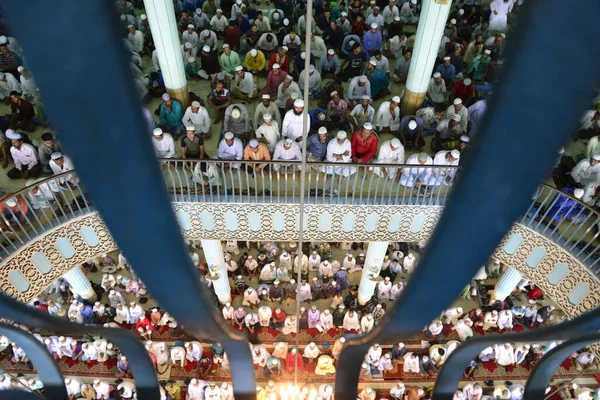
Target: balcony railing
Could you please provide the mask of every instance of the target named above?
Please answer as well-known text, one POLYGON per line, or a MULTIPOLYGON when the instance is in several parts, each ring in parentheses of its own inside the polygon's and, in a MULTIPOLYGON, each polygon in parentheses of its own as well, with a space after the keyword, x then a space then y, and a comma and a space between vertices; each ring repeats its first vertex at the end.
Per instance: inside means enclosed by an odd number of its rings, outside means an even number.
MULTIPOLYGON (((460 171, 455 167, 416 167, 412 165, 311 163, 306 174, 306 204, 389 205, 443 206, 451 191, 453 181, 460 171), (409 169, 418 170, 423 180, 418 183, 405 176, 409 169), (373 168, 385 169, 386 176, 380 171, 373 168)), ((261 203, 295 204, 299 202, 301 173, 299 162, 237 162, 217 160, 197 161, 165 159, 161 161, 165 182, 174 202, 261 203)), ((93 202, 78 183, 59 183, 70 172, 46 179, 0 200, 3 211, 0 215, 0 257, 4 259, 43 233, 68 221, 94 211, 93 202), (18 202, 11 208, 6 205, 12 198, 18 202)), ((598 275, 600 271, 598 254, 600 243, 598 227, 600 213, 571 196, 547 185, 541 185, 526 213, 519 222, 552 240, 575 256, 598 275)))

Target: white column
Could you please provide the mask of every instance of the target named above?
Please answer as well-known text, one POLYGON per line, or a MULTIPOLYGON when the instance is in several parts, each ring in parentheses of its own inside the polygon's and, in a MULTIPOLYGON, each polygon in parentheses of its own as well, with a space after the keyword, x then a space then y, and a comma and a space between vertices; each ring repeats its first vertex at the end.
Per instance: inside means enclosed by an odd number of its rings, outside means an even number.
MULTIPOLYGON (((405 91, 401 104, 402 115, 414 115, 415 111, 422 106, 433 71, 435 66, 435 62, 451 6, 452 0, 424 0, 422 5, 410 67, 407 79, 405 91)), ((451 87, 446 89, 450 91, 451 87)))
POLYGON ((504 301, 512 292, 518 285, 522 278, 521 273, 517 270, 509 267, 506 271, 500 278, 495 288, 493 297, 493 301, 497 300, 504 301))
POLYGON ((172 0, 144 0, 144 4, 155 48, 156 47, 159 64, 167 91, 170 95, 182 103, 183 107, 187 107, 189 100, 189 94, 187 88, 187 84, 181 47, 175 14, 172 0))
POLYGON ((73 291, 84 299, 90 302, 95 302, 97 297, 95 292, 92 287, 90 282, 81 267, 75 267, 65 274, 63 276, 69 283, 72 290, 73 291))
POLYGON ((361 305, 365 304, 370 300, 376 289, 376 281, 370 278, 378 276, 382 266, 383 260, 386 254, 390 242, 369 242, 366 255, 364 269, 363 269, 358 291, 358 300, 361 305))
POLYGON ((208 269, 215 272, 219 275, 218 279, 212 281, 215 292, 220 302, 224 304, 231 301, 231 290, 224 259, 223 250, 220 240, 201 240, 201 243, 208 269))

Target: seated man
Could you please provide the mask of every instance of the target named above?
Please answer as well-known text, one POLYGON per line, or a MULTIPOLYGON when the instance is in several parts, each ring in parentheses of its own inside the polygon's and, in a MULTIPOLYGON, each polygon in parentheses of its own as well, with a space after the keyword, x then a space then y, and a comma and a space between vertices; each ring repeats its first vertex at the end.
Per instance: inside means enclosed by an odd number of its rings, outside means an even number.
POLYGON ((426 145, 422 137, 424 126, 424 120, 416 116, 406 115, 400 122, 400 126, 399 133, 400 139, 403 144, 407 149, 411 149, 416 148, 420 153, 422 146, 426 145))
POLYGON ((274 152, 277 144, 280 140, 280 136, 279 127, 277 121, 274 121, 271 114, 264 114, 262 118, 264 123, 257 128, 255 132, 256 138, 266 144, 267 144, 270 152, 274 152))
POLYGON ((7 131, 7 138, 11 139, 12 147, 9 149, 16 166, 7 172, 7 176, 11 179, 27 179, 31 177, 35 178, 39 177, 41 170, 41 166, 38 159, 38 153, 32 145, 25 143, 21 134, 13 132, 9 134, 7 131))
POLYGON ((307 144, 307 152, 308 150, 307 161, 310 162, 320 162, 324 161, 327 155, 327 151, 328 143, 332 138, 325 127, 320 127, 317 134, 309 136, 307 144))
MULTIPOLYGON (((252 139, 249 143, 244 150, 244 154, 243 159, 249 161, 259 161, 264 160, 268 161, 271 160, 271 156, 267 147, 264 143, 259 143, 256 139, 252 139)), ((254 170, 259 171, 265 168, 268 164, 248 164, 248 168, 253 168, 254 170)))
POLYGON ((251 101, 255 99, 258 95, 253 75, 249 72, 245 72, 242 66, 237 66, 235 69, 236 73, 234 78, 233 87, 232 91, 234 96, 239 99, 245 101, 251 101))
POLYGON ((9 123, 9 128, 23 130, 31 132, 35 129, 34 118, 35 114, 33 106, 30 102, 21 97, 21 93, 14 91, 10 92, 11 104, 11 113, 9 123))
POLYGON ((391 93, 388 88, 389 84, 389 78, 381 69, 377 68, 377 62, 375 59, 371 59, 367 64, 367 67, 365 73, 370 84, 371 91, 371 95, 374 100, 378 99, 391 93))
MULTIPOLYGON (((335 138, 330 140, 327 147, 327 161, 333 163, 350 163, 352 159, 352 149, 350 141, 347 138, 347 132, 339 130, 335 138)), ((328 174, 335 174, 344 176, 348 176, 356 172, 356 167, 342 166, 337 167, 329 166, 327 167, 323 167, 324 172, 328 174)))
POLYGON ((377 126, 379 133, 389 133, 396 135, 400 128, 400 111, 399 104, 401 100, 399 96, 394 96, 391 100, 382 102, 375 117, 375 125, 377 126))
POLYGON ((51 132, 46 132, 41 135, 42 143, 38 148, 38 153, 40 162, 42 166, 42 172, 48 174, 52 174, 52 170, 50 166, 51 155, 56 152, 62 152, 63 150, 61 144, 55 140, 51 132))
POLYGON ((355 129, 364 125, 366 122, 373 123, 375 114, 375 110, 370 104, 370 96, 363 96, 361 99, 361 103, 356 105, 348 117, 350 121, 355 129))
MULTIPOLYGON (((433 160, 433 165, 440 166, 458 166, 460 155, 460 151, 456 150, 442 150, 436 154, 433 160)), ((448 185, 452 182, 457 170, 454 168, 434 168, 432 172, 432 184, 436 186, 444 185, 448 185)))
POLYGON ((214 110, 218 117, 214 120, 214 124, 217 124, 223 120, 225 113, 226 108, 231 104, 232 100, 232 95, 230 91, 224 87, 223 81, 217 81, 215 89, 212 90, 208 97, 208 103, 210 107, 214 110))
POLYGON ((316 70, 314 65, 310 65, 307 73, 306 69, 302 71, 299 75, 299 79, 298 84, 302 92, 304 92, 304 86, 307 79, 309 80, 309 99, 314 100, 320 98, 321 94, 321 77, 320 73, 316 70))
POLYGON ((425 185, 428 185, 432 172, 431 168, 421 167, 422 166, 431 166, 433 163, 433 159, 425 153, 417 153, 419 154, 414 154, 409 157, 406 162, 407 165, 414 165, 419 167, 406 167, 402 169, 402 174, 400 178, 400 184, 409 187, 425 185))
POLYGON ((361 75, 359 76, 355 76, 350 82, 346 95, 346 100, 350 108, 352 108, 357 104, 361 102, 362 96, 371 96, 371 86, 366 75, 361 75))
POLYGON ((180 102, 172 99, 168 93, 164 93, 162 96, 163 104, 162 102, 159 109, 160 111, 160 122, 159 127, 164 131, 177 136, 183 133, 182 125, 181 121, 183 116, 183 110, 180 102))
POLYGON ((459 114, 455 114, 449 119, 443 119, 438 124, 431 145, 432 150, 436 152, 446 147, 446 143, 453 147, 453 142, 458 142, 462 136, 462 132, 460 127, 461 117, 459 114))
MULTIPOLYGON (((273 156, 273 161, 301 161, 302 157, 301 150, 298 144, 294 140, 287 138, 278 143, 275 149, 273 156)), ((276 171, 282 170, 282 172, 287 172, 287 168, 293 172, 297 170, 299 166, 293 165, 283 165, 276 164, 272 167, 276 171)))
POLYGON ((378 138, 373 129, 373 125, 367 121, 363 126, 353 134, 351 141, 351 147, 352 161, 358 163, 370 163, 376 155, 378 146, 378 138))
POLYGON ((348 103, 346 100, 342 99, 340 95, 336 90, 330 93, 331 99, 327 104, 326 119, 326 124, 329 129, 345 129, 348 125, 348 103))
MULTIPOLYGON (((375 163, 384 164, 404 164, 405 158, 405 151, 400 140, 395 138, 391 140, 383 142, 379 149, 379 153, 375 163)), ((395 179, 398 173, 399 168, 387 167, 371 167, 373 173, 384 178, 395 179)))
POLYGON ((249 138, 251 127, 251 122, 249 113, 245 105, 241 104, 233 104, 228 106, 225 112, 223 126, 223 132, 232 132, 236 138, 239 138, 245 141, 249 138))
POLYGON ((253 49, 249 51, 244 60, 243 66, 254 75, 262 74, 266 72, 267 65, 265 57, 263 52, 259 50, 253 49))
MULTIPOLYGON (((242 141, 234 136, 233 132, 226 132, 218 147, 218 158, 224 160, 241 160, 243 156, 243 148, 242 141)), ((231 164, 225 164, 224 167, 230 166, 232 168, 239 168, 240 164, 238 163, 231 164)))

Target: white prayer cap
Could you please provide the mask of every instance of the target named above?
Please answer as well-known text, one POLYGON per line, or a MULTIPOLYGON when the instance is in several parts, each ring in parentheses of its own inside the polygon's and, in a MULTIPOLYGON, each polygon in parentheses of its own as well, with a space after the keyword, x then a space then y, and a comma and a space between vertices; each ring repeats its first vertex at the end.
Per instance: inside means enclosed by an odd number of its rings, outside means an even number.
POLYGON ((417 0, 411 0, 411 2, 414 6, 415 5, 417 4, 417 0))
POLYGON ((464 14, 464 10, 463 9, 459 9, 458 11, 458 15, 463 15, 464 14))
POLYGON ((463 84, 467 86, 469 86, 472 82, 473 81, 469 78, 465 78, 463 81, 463 84))
MULTIPOLYGON (((316 343, 314 342, 310 342, 310 347, 315 347, 316 345, 316 343)), ((316 306, 312 306, 315 308, 316 308, 316 306)))
POLYGON ((238 108, 234 108, 231 113, 232 117, 237 119, 238 118, 240 117, 241 113, 239 109, 238 108))
POLYGON ((257 55, 258 54, 256 49, 251 49, 250 54, 252 57, 256 57, 257 55))
POLYGON ((292 76, 288 74, 289 75, 286 75, 285 79, 288 80, 289 80, 293 81, 293 77, 292 76))
POLYGON ((193 47, 191 43, 190 42, 186 42, 184 45, 185 48, 190 49, 193 47))
POLYGON ((451 19, 450 22, 451 24, 455 25, 457 21, 455 20, 457 19, 451 19))
POLYGON ((558 152, 559 155, 563 155, 565 151, 565 149, 562 145, 558 152))
POLYGON ((421 396, 425 393, 423 389, 418 389, 418 395, 421 396))
POLYGON ((592 154, 592 159, 597 160, 595 161, 600 161, 600 154, 594 154, 593 156, 592 154))
POLYGON ((240 5, 242 4, 242 0, 236 0, 236 2, 239 6, 240 5))
POLYGON ((367 78, 365 75, 361 75, 359 78, 359 80, 362 84, 363 83, 367 82, 368 79, 367 78))
POLYGON ((436 71, 433 75, 434 78, 438 78, 441 77, 441 73, 437 72, 436 71))
POLYGON ((332 281, 332 285, 335 286, 337 286, 337 282, 336 281, 332 281))
POLYGON ((235 71, 243 71, 243 67, 241 66, 237 66, 235 69, 235 71))
MULTIPOLYGON (((327 131, 326 127, 320 127, 318 130, 318 134, 327 134, 327 131)), ((315 251, 313 251, 313 254, 317 254, 317 252, 315 251)))
POLYGON ((369 63, 374 66, 378 65, 377 64, 375 60, 370 60, 369 63))
MULTIPOLYGON (((256 139, 252 139, 251 141, 250 139, 249 146, 253 148, 258 147, 258 141, 256 139)), ((251 256, 247 257, 250 259, 253 257, 251 256)))
POLYGON ((100 384, 100 380, 98 379, 96 379, 92 382, 96 385, 100 384))
POLYGON ((502 33, 498 36, 501 36, 502 38, 506 38, 506 34, 502 33))
POLYGON ((442 59, 445 61, 449 61, 452 59, 448 56, 447 56, 442 59))
POLYGON ((210 52, 211 49, 210 48, 208 45, 204 45, 202 49, 202 51, 206 52, 210 52))
POLYGON ((186 131, 195 131, 195 127, 192 125, 186 125, 185 128, 186 131))
POLYGON ((408 128, 412 130, 416 129, 418 124, 417 123, 415 120, 410 120, 408 124, 408 128))
POLYGON ((291 279, 290 282, 292 284, 296 283, 295 279, 291 279))
POLYGON ((25 67, 21 66, 18 66, 17 70, 19 71, 17 72, 21 72, 25 70, 25 67))
POLYGON ((371 389, 373 388, 367 387, 366 390, 367 393, 372 393, 373 390, 371 389))
POLYGON ((464 103, 461 101, 463 100, 459 98, 455 98, 453 102, 454 105, 458 105, 464 103))
POLYGON ((341 14, 343 16, 347 16, 348 15, 346 11, 342 11, 341 14))
POLYGON ((347 135, 347 133, 345 131, 342 130, 338 131, 338 132, 336 136, 339 139, 346 139, 347 135))
POLYGON ((385 278, 385 281, 389 281, 390 279, 389 275, 388 277, 387 275, 385 278))
POLYGON ((373 130, 373 125, 369 122, 367 122, 363 124, 363 129, 368 130, 373 130))
POLYGON ((491 50, 487 49, 483 52, 486 54, 490 55, 491 54, 491 50))
POLYGON ((146 14, 142 14, 140 17, 141 20, 146 20, 147 18, 146 14))
POLYGON ((400 17, 399 16, 395 16, 397 17, 394 17, 394 21, 400 21, 400 17))
POLYGON ((285 46, 285 45, 280 48, 284 50, 287 52, 289 50, 288 46, 285 46))
POLYGON ((193 24, 188 24, 187 28, 190 29, 194 29, 195 28, 193 24))
POLYGON ((391 100, 396 103, 400 103, 401 99, 399 96, 393 96, 391 100))
POLYGON ((272 120, 272 118, 271 114, 267 113, 263 115, 263 119, 266 123, 267 122, 272 120))
POLYGON ((63 157, 62 153, 58 152, 55 152, 51 154, 51 159, 54 160, 58 159, 63 157))
POLYGON ((369 100, 371 99, 370 96, 366 95, 362 95, 364 96, 361 96, 361 100, 369 100))
POLYGON ((284 145, 288 147, 292 146, 293 142, 293 140, 288 138, 284 140, 284 145))
POLYGON ((395 148, 399 148, 401 145, 401 141, 397 138, 395 138, 391 140, 391 146, 395 148))
POLYGON ((309 72, 311 73, 315 71, 315 69, 314 65, 310 64, 312 65, 309 65, 309 72))
POLYGON ((461 121, 461 117, 460 114, 455 114, 450 118, 453 120, 459 122, 461 121))
MULTIPOLYGON (((276 63, 274 64, 273 64, 272 68, 275 69, 280 69, 280 64, 276 63)), ((264 94, 263 97, 264 99, 264 94)))
POLYGON ((301 99, 296 99, 293 104, 295 108, 296 107, 304 107, 304 101, 301 99))
POLYGON ((128 28, 134 28, 134 25, 130 24, 129 23, 128 28))
POLYGON ((301 58, 304 59, 306 58, 306 52, 302 51, 304 52, 301 52, 301 58))
POLYGON ((471 142, 470 141, 470 137, 465 135, 463 135, 460 137, 460 141, 467 143, 471 142))
POLYGON ((332 97, 337 96, 339 96, 339 93, 336 91, 332 91, 334 92, 331 92, 330 96, 332 97))
POLYGON ((419 153, 418 158, 418 160, 423 162, 427 161, 428 157, 428 155, 426 153, 422 152, 423 153, 419 153))
POLYGON ((584 190, 579 188, 576 188, 573 193, 575 198, 580 199, 582 198, 584 194, 584 190))
POLYGON ((11 139, 20 140, 22 139, 22 136, 11 129, 7 129, 5 134, 7 138, 13 140, 11 139))
POLYGON ((234 134, 231 132, 226 132, 224 135, 224 137, 225 139, 230 140, 234 138, 234 134))
POLYGON ((218 13, 222 13, 223 12, 222 9, 220 9, 220 8, 215 11, 218 13))
POLYGON ((226 43, 225 42, 222 46, 223 49, 231 47, 230 46, 230 45, 226 43))
POLYGON ((371 29, 375 29, 379 27, 378 26, 377 23, 373 23, 370 25, 371 29))
POLYGON ((164 93, 161 98, 162 98, 163 101, 167 101, 170 100, 170 95, 168 93, 164 93))
POLYGON ((194 107, 198 108, 202 105, 197 101, 193 101, 191 104, 192 107, 194 107))

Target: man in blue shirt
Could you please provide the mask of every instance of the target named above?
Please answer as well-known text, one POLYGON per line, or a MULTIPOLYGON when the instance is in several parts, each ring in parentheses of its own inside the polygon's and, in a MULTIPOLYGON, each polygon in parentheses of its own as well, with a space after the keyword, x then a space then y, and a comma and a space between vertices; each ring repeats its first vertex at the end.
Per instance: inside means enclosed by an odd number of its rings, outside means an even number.
POLYGON ((318 129, 318 133, 312 135, 308 137, 307 146, 308 155, 307 156, 307 161, 312 162, 322 162, 326 157, 328 144, 332 137, 324 126, 323 126, 318 129))
POLYGON ((366 52, 368 53, 369 57, 373 55, 376 50, 380 50, 382 46, 382 35, 378 28, 377 23, 372 23, 370 27, 372 28, 363 35, 363 46, 366 52))
POLYGON ((357 35, 351 34, 346 36, 345 35, 341 48, 341 57, 344 58, 350 53, 353 51, 354 47, 355 44, 362 45, 361 39, 357 35))
POLYGON ((447 88, 453 87, 453 82, 455 78, 456 71, 455 67, 451 62, 451 57, 447 56, 443 58, 444 62, 437 67, 435 72, 439 72, 445 81, 447 88))
POLYGON ((82 315, 84 324, 94 324, 95 322, 95 315, 93 311, 93 308, 89 305, 82 305, 80 309, 80 314, 82 315))

